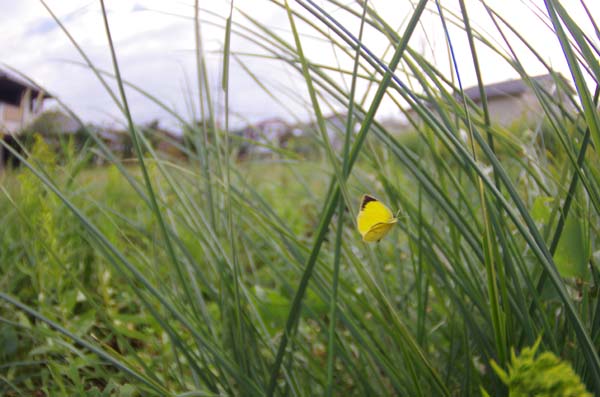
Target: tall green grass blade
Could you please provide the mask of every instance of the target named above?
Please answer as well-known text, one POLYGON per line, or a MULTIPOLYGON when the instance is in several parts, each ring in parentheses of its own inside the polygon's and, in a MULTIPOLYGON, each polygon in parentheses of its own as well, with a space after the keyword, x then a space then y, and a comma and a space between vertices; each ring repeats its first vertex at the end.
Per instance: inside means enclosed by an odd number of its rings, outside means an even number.
MULTIPOLYGON (((507 358, 507 354, 505 320, 504 311, 500 306, 498 298, 500 297, 497 282, 497 268, 492 250, 492 243, 491 228, 489 224, 488 210, 488 199, 486 195, 482 181, 478 178, 478 190, 484 227, 483 236, 483 249, 486 269, 488 277, 488 294, 490 301, 490 308, 493 326, 495 335, 497 351, 500 362, 504 362, 507 358)), ((435 0, 446 37, 455 73, 457 77, 459 88, 462 93, 462 97, 465 102, 465 95, 463 89, 459 70, 452 43, 439 1, 435 0)), ((473 128, 468 110, 465 105, 466 122, 469 133, 469 141, 471 153, 475 162, 478 161, 474 145, 473 128)), ((464 10, 464 5, 460 5, 464 10)))
MULTIPOLYGON (((294 298, 278 350, 267 390, 267 395, 272 396, 276 386, 276 381, 286 348, 288 340, 292 335, 299 316, 299 310, 313 269, 326 232, 327 226, 335 210, 340 193, 339 189, 334 188, 333 192, 328 198, 325 208, 321 217, 314 244, 311 254, 307 261, 306 267, 294 298)), ((360 150, 377 109, 391 80, 392 73, 386 72, 363 122, 350 154, 348 166, 348 172, 350 172, 360 150)), ((409 39, 424 9, 426 2, 422 0, 418 5, 406 29, 406 33, 399 44, 391 61, 389 69, 394 70, 400 60, 409 39)), ((435 384, 444 392, 445 388, 440 381, 435 384)), ((434 380, 438 380, 433 371, 434 380)))
MULTIPOLYGON (((330 321, 327 350, 328 351, 327 362, 327 373, 326 396, 332 397, 335 366, 335 350, 336 346, 335 335, 335 331, 337 324, 337 300, 340 263, 340 256, 342 241, 342 231, 344 223, 344 216, 345 208, 344 203, 340 201, 338 212, 338 221, 336 235, 334 254, 334 265, 333 280, 330 309, 330 321)), ((353 130, 353 108, 356 86, 359 61, 359 52, 357 47, 356 56, 354 60, 353 78, 349 95, 349 100, 346 129, 343 150, 343 155, 342 174, 346 175, 348 172, 347 168, 351 137, 353 130)), ((361 23, 358 37, 360 42, 362 38, 366 12, 366 7, 363 7, 363 13, 361 19, 361 23)))
MULTIPOLYGON (((569 66, 576 89, 583 108, 584 115, 595 147, 600 147, 600 122, 589 91, 586 84, 578 61, 573 51, 571 44, 568 39, 564 30, 558 19, 559 15, 567 25, 572 27, 572 22, 563 8, 558 8, 554 1, 549 0, 545 2, 548 13, 553 25, 569 66)), ((592 57, 591 64, 597 81, 600 77, 600 67, 595 57, 592 57)), ((585 40, 583 39, 579 30, 575 29, 571 32, 578 44, 585 44, 585 40)))
POLYGON ((228 358, 222 355, 218 347, 196 329, 175 306, 168 301, 148 279, 144 274, 133 265, 107 238, 80 210, 41 172, 11 147, 7 145, 4 141, 0 141, 3 146, 24 165, 53 193, 58 197, 98 244, 106 258, 120 273, 128 277, 132 277, 138 283, 142 285, 144 289, 135 289, 136 294, 140 297, 147 308, 152 308, 152 303, 145 299, 141 291, 145 291, 152 296, 186 329, 193 335, 195 343, 206 349, 223 370, 231 374, 253 394, 260 394, 256 384, 252 380, 240 375, 238 369, 228 358))
POLYGON ((158 394, 166 395, 170 395, 169 391, 164 389, 161 385, 154 382, 138 373, 122 362, 119 361, 105 351, 99 348, 74 334, 60 325, 38 312, 14 298, 0 291, 0 299, 14 306, 20 310, 45 323, 50 327, 70 339, 79 345, 94 353, 107 362, 136 379, 145 385, 151 390, 158 394))
POLYGON ((192 302, 192 294, 187 283, 185 281, 184 272, 177 258, 174 247, 169 234, 151 183, 149 174, 145 164, 144 157, 138 135, 138 131, 135 126, 131 115, 123 83, 121 77, 115 49, 113 43, 104 2, 100 1, 106 34, 108 39, 114 71, 120 93, 123 106, 123 111, 127 120, 129 130, 136 153, 150 201, 152 210, 159 224, 165 243, 169 257, 176 269, 183 286, 188 301, 192 302))
POLYGON ((208 204, 211 224, 213 229, 216 229, 215 205, 212 190, 212 175, 208 149, 209 143, 209 136, 208 132, 210 127, 216 136, 216 131, 209 88, 207 82, 203 51, 199 12, 199 1, 195 0, 194 5, 194 31, 197 80, 199 101, 198 104, 200 110, 202 139, 198 133, 194 136, 196 148, 199 148, 200 154, 200 166, 203 173, 205 184, 206 200, 208 204), (205 106, 208 106, 208 121, 206 115, 205 106))

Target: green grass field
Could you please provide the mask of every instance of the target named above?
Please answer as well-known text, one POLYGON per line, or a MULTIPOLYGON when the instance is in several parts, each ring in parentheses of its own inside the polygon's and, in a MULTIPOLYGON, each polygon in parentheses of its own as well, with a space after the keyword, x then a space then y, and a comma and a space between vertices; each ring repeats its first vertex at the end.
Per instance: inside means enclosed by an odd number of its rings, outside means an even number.
MULTIPOLYGON (((378 30, 389 41, 390 53, 385 57, 359 50, 348 34, 319 33, 355 61, 346 87, 326 77, 342 70, 320 65, 305 57, 295 25, 305 15, 278 3, 289 16, 291 36, 286 39, 255 24, 249 34, 283 60, 293 56, 292 66, 305 82, 315 117, 322 122, 325 103, 335 99, 360 126, 357 132, 347 128, 343 150, 334 151, 321 124, 310 161, 283 151, 268 159, 237 162, 229 134, 222 128, 203 129, 182 119, 196 145, 188 148, 188 161, 173 162, 156 154, 123 105, 137 158, 124 162, 89 136, 110 161, 108 167, 85 167, 85 153, 70 153, 66 162, 39 139, 19 169, 0 174, 0 394, 8 396, 332 396, 483 396, 600 396, 599 208, 600 200, 598 86, 597 38, 585 35, 558 2, 547 1, 547 19, 568 59, 577 93, 568 110, 558 98, 530 81, 517 57, 493 46, 469 25, 467 8, 452 16, 421 0, 396 33, 376 11, 354 4, 347 10, 361 27, 378 30), (500 53, 531 86, 543 108, 543 123, 502 128, 490 122, 487 105, 461 101, 459 80, 451 80, 406 44, 427 7, 445 22, 458 23, 462 33, 500 53), (363 193, 372 193, 399 215, 399 221, 379 243, 363 243, 354 223, 363 193), (374 118, 384 97, 406 100, 420 116, 414 131, 401 136, 386 131, 374 118), (355 99, 355 83, 367 72, 373 85, 366 100, 355 99), (403 84, 399 70, 411 74, 414 89, 403 84)), ((127 104, 114 52, 118 103, 127 104)), ((335 18, 323 10, 308 7, 324 26, 335 18)), ((239 25, 223 24, 225 39, 239 33, 239 25)), ((471 52, 471 59, 460 60, 478 69, 478 54, 471 52)), ((223 93, 234 90, 223 78, 223 93)))

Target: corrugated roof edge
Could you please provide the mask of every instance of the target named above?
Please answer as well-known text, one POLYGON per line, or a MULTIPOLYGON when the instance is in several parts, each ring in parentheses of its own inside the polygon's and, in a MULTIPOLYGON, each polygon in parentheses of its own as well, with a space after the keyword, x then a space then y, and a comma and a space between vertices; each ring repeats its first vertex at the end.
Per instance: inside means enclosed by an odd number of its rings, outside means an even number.
POLYGON ((53 96, 46 90, 42 87, 37 84, 31 79, 27 78, 23 75, 16 72, 0 64, 0 79, 5 79, 16 83, 32 90, 36 97, 40 92, 43 93, 44 99, 53 98, 53 96))
MULTIPOLYGON (((484 91, 488 99, 503 96, 520 96, 529 88, 524 79, 513 79, 484 86, 484 91)), ((481 100, 481 94, 478 86, 473 86, 464 90, 465 95, 474 102, 477 102, 481 100)), ((553 74, 546 74, 530 77, 530 79, 540 84, 549 81, 554 81, 553 74)), ((566 86, 571 87, 565 79, 560 73, 555 73, 556 78, 563 80, 568 85, 566 86)))

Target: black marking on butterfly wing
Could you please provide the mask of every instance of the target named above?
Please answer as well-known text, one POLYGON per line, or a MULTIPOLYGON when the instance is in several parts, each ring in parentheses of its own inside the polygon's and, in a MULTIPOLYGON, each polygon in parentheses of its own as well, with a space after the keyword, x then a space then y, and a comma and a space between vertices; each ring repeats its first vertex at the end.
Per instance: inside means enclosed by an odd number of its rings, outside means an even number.
POLYGON ((377 199, 372 196, 365 194, 363 197, 363 199, 361 205, 361 209, 365 210, 364 209, 367 203, 374 201, 378 201, 377 199))

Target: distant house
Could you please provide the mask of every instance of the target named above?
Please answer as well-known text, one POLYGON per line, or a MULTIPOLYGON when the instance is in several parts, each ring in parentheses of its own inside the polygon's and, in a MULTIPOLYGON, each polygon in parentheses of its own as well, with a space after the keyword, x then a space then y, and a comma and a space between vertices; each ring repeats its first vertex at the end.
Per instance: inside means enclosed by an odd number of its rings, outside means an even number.
POLYGON ((52 97, 42 89, 32 84, 16 74, 4 69, 0 69, 0 134, 15 134, 39 115, 43 109, 43 101, 52 97))
POLYGON ((245 138, 256 142, 257 144, 253 145, 249 145, 243 150, 246 152, 251 152, 257 154, 267 154, 273 152, 269 146, 278 147, 284 146, 286 140, 290 134, 290 127, 287 122, 280 118, 270 118, 246 127, 242 132, 242 136, 245 138))
MULTIPOLYGON (((99 128, 97 127, 92 129, 94 129, 97 136, 112 153, 125 159, 133 158, 133 150, 134 150, 132 141, 128 131, 114 128, 99 128)), ((99 158, 96 162, 100 165, 104 159, 99 158)))
MULTIPOLYGON (((575 92, 561 74, 547 74, 538 76, 530 77, 531 83, 527 80, 517 79, 500 82, 484 86, 484 93, 487 99, 488 108, 492 122, 506 127, 516 122, 535 122, 540 120, 544 113, 542 107, 534 90, 530 84, 535 84, 538 88, 552 96, 556 103, 562 103, 566 108, 570 109, 569 99, 575 92)), ((481 93, 478 85, 464 90, 464 95, 477 105, 481 105, 482 101, 481 93)), ((412 109, 407 112, 408 117, 418 119, 417 113, 412 109)), ((463 99, 457 95, 458 100, 463 99)))
MULTIPOLYGON (((6 145, 13 147, 18 152, 22 152, 22 149, 15 139, 13 135, 19 132, 42 112, 43 104, 44 100, 51 97, 48 93, 44 92, 41 88, 30 83, 16 74, 1 68, 0 69, 0 139, 4 140, 6 145)), ((19 162, 4 145, 0 145, 0 171, 7 162, 15 165, 19 162)))
MULTIPOLYGON (((543 109, 533 88, 525 81, 521 79, 516 79, 484 86, 484 91, 487 98, 490 115, 493 121, 503 126, 507 126, 517 121, 537 121, 543 113, 543 109)), ((557 101, 562 102, 563 105, 569 108, 568 97, 574 94, 574 91, 562 76, 558 74, 556 77, 561 80, 560 87, 551 73, 530 78, 532 82, 539 86, 541 90, 545 91, 549 94, 557 101)), ((475 86, 464 90, 465 95, 477 104, 481 103, 481 96, 479 87, 475 86)))
MULTIPOLYGON (((329 141, 333 149, 336 151, 340 150, 343 146, 347 128, 347 119, 348 115, 345 113, 335 113, 325 118, 325 125, 329 141)), ((354 127, 352 132, 356 132, 358 120, 357 121, 355 117, 354 122, 354 127)))
MULTIPOLYGON (((347 113, 333 113, 323 118, 327 137, 334 151, 339 151, 343 147, 347 126, 347 113)), ((321 140, 321 135, 317 121, 312 121, 307 127, 303 128, 303 133, 305 134, 309 132, 317 135, 321 140)), ((354 122, 353 133, 357 130, 358 121, 355 117, 354 122)))
POLYGON ((187 152, 185 146, 184 136, 159 125, 159 121, 155 120, 147 125, 144 129, 145 131, 150 137, 151 142, 155 150, 171 159, 178 159, 182 160, 187 158, 187 152))

